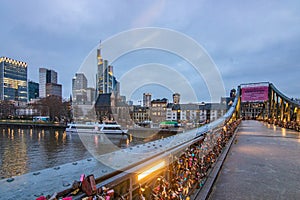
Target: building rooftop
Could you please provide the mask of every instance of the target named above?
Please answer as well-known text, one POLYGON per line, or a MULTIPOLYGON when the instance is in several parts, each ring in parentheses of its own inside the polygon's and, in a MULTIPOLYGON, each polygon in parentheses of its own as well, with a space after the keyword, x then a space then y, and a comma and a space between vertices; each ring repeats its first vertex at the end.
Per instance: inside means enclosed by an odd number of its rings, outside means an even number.
POLYGON ((164 98, 162 99, 160 99, 152 100, 151 103, 167 103, 168 101, 168 99, 164 98))
POLYGON ((111 106, 111 93, 107 93, 105 94, 99 94, 99 95, 96 101, 95 105, 96 107, 101 106, 111 106))
POLYGON ((6 57, 0 57, 0 63, 3 62, 11 63, 12 64, 16 65, 20 67, 25 67, 25 68, 27 67, 27 63, 25 62, 20 61, 6 57))

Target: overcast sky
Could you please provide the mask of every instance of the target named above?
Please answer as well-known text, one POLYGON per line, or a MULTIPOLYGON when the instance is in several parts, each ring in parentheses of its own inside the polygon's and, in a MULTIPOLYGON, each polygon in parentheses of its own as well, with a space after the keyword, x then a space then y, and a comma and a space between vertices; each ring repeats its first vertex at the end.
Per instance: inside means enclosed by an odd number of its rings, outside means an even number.
MULTIPOLYGON (((53 69, 58 72, 58 82, 63 85, 63 96, 68 98, 71 93, 71 80, 90 51, 97 46, 100 40, 104 41, 112 36, 121 32, 136 28, 151 27, 159 27, 174 30, 184 34, 193 39, 203 47, 212 59, 220 72, 227 93, 234 87, 242 83, 267 81, 272 83, 282 92, 290 97, 300 97, 300 1, 277 1, 273 0, 249 1, 216 1, 212 0, 194 1, 134 1, 64 0, 24 1, 14 0, 1 0, 1 25, 0 38, 1 42, 0 55, 27 62, 28 64, 29 79, 38 82, 38 68, 43 67, 53 69)), ((153 60, 149 59, 156 53, 145 51, 136 55, 128 55, 114 63, 116 75, 118 79, 130 69, 139 65, 153 62, 171 66, 178 66, 189 65, 181 59, 169 59, 173 56, 162 56, 165 60, 158 60, 156 55, 153 60), (139 62, 130 62, 134 57, 139 58, 139 62), (122 69, 119 65, 127 66, 126 70, 122 69), (141 55, 145 56, 143 61, 141 55)), ((201 100, 207 100, 207 92, 199 92, 201 100)), ((203 91, 208 91, 204 84, 203 91)))

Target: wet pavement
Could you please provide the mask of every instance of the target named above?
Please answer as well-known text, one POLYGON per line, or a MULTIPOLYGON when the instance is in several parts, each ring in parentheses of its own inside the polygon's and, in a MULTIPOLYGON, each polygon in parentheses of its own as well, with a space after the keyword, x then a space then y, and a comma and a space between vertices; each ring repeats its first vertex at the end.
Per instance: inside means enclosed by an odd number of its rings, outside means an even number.
POLYGON ((290 130, 282 128, 256 121, 242 121, 236 136, 236 140, 233 143, 212 190, 209 200, 222 199, 235 199, 251 200, 262 199, 300 199, 300 133, 290 130))

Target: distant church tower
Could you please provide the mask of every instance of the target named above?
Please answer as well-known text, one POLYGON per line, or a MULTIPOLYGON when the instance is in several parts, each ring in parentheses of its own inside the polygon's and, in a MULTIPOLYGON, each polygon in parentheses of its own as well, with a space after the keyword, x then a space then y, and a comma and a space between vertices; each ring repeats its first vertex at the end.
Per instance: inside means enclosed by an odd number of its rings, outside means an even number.
POLYGON ((180 94, 178 93, 174 93, 173 96, 173 103, 175 104, 179 104, 180 102, 180 94))
POLYGON ((143 93, 143 107, 150 107, 151 105, 151 94, 149 93, 143 93))
POLYGON ((236 90, 233 88, 230 92, 230 96, 231 98, 235 98, 236 96, 236 90))

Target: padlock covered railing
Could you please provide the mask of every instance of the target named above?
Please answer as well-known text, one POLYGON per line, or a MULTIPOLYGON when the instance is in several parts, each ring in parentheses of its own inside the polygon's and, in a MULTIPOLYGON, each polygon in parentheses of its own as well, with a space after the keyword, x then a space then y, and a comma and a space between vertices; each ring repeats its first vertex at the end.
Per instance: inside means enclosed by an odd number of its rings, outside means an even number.
POLYGON ((239 94, 239 89, 233 104, 225 115, 213 122, 192 130, 159 140, 102 155, 95 157, 99 161, 105 161, 105 165, 110 166, 110 170, 103 176, 95 178, 95 186, 92 180, 90 187, 95 189, 92 193, 87 193, 81 190, 75 195, 71 191, 70 187, 68 192, 59 192, 60 197, 67 196, 72 196, 73 199, 91 198, 100 199, 104 198, 109 199, 162 199, 167 198, 180 199, 188 197, 197 189, 201 188, 206 179, 206 176, 229 139, 233 134, 240 121, 238 118, 239 94))

